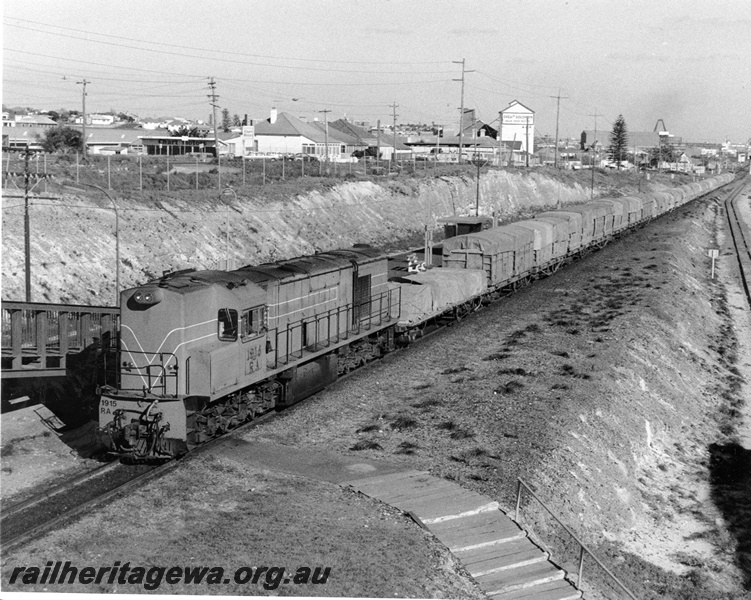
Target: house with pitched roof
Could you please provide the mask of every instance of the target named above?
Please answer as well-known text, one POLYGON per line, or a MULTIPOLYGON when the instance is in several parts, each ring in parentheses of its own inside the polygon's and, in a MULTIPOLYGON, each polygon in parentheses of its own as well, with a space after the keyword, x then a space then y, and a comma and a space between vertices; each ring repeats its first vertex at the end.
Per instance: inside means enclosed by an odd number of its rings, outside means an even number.
POLYGON ((328 124, 316 121, 311 123, 306 122, 287 112, 278 113, 276 109, 272 108, 268 119, 253 121, 255 150, 262 153, 299 154, 314 155, 322 159, 328 154, 330 160, 337 160, 343 157, 348 157, 356 150, 363 147, 358 139, 339 130, 328 124))
POLYGON ((15 115, 12 119, 6 117, 7 113, 3 113, 4 116, 3 121, 3 127, 20 128, 31 128, 42 129, 55 127, 59 124, 45 115, 15 115))

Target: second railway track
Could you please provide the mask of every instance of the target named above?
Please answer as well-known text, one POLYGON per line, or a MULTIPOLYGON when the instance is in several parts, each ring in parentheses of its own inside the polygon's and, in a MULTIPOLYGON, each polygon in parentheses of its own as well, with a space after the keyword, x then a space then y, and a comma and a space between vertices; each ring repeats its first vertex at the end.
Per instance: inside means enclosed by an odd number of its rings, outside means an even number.
MULTIPOLYGON (((3 509, 0 513, 0 525, 2 532, 4 554, 47 533, 84 514, 91 509, 164 475, 179 467, 183 458, 160 464, 138 464, 110 463, 64 482, 28 499, 3 509)), ((271 412, 245 423, 233 430, 198 447, 185 457, 195 456, 231 438, 231 434, 256 427, 274 418, 278 413, 271 412)))
POLYGON ((737 207, 737 203, 743 191, 750 188, 745 177, 725 200, 725 206, 731 240, 737 256, 742 286, 748 302, 751 307, 751 236, 747 225, 743 220, 737 207))

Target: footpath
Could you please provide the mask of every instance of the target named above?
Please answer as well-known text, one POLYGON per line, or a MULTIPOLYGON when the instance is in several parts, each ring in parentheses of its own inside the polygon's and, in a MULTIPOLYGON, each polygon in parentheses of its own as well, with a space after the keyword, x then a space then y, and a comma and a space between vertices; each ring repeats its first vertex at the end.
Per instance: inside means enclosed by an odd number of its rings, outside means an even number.
POLYGON ((400 509, 437 538, 455 555, 487 596, 500 600, 572 600, 581 597, 581 593, 565 577, 566 573, 552 562, 550 555, 535 544, 519 526, 499 508, 498 503, 487 497, 465 489, 455 483, 432 476, 423 471, 405 470, 401 467, 380 461, 364 461, 359 458, 294 448, 263 441, 250 441, 235 439, 223 445, 219 452, 225 458, 262 468, 293 474, 341 485, 400 509))

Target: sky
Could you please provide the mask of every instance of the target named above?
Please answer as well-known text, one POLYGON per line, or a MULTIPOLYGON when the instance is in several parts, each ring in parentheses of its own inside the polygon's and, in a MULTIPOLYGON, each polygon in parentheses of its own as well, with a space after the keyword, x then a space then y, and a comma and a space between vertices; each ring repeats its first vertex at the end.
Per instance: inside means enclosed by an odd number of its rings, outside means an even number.
POLYGON ((559 137, 578 137, 583 129, 609 130, 620 113, 630 131, 653 131, 660 118, 670 133, 687 141, 744 143, 751 138, 751 0, 107 0, 3 0, 3 105, 28 106, 41 110, 82 109, 82 81, 87 80, 86 112, 125 111, 144 117, 179 116, 207 121, 211 112, 209 82, 214 79, 217 106, 241 117, 267 118, 272 107, 305 118, 360 120, 405 123, 434 123, 456 128, 462 103, 462 60, 464 64, 464 107, 476 109, 478 117, 491 125, 514 99, 535 111, 535 133, 554 136, 558 119, 559 137))

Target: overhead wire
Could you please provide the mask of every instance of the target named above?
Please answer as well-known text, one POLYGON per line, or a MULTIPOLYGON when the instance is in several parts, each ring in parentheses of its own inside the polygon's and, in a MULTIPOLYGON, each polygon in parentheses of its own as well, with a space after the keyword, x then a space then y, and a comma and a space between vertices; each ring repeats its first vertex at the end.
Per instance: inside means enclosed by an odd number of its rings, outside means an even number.
MULTIPOLYGON (((191 58, 233 64, 241 64, 245 66, 268 67, 279 69, 285 69, 332 73, 352 73, 363 74, 363 69, 344 69, 325 67, 314 67, 254 62, 250 62, 244 58, 224 58, 191 54, 181 52, 151 48, 145 48, 137 46, 81 37, 67 34, 43 31, 9 23, 5 24, 11 27, 34 31, 48 35, 52 35, 94 43, 136 50, 186 58, 191 58)), ((383 74, 393 75, 406 74, 414 74, 413 71, 380 71, 368 70, 366 75, 383 74)), ((427 71, 422 74, 451 74, 453 71, 427 71)), ((213 50, 198 50, 203 51, 242 56, 242 53, 231 53, 213 50)), ((167 46, 173 45, 161 44, 167 46)))
MULTIPOLYGON (((342 64, 365 64, 388 65, 396 64, 413 65, 450 64, 451 61, 444 60, 440 61, 378 61, 344 60, 316 59, 262 55, 232 51, 228 51, 204 48, 159 42, 106 34, 101 33, 65 27, 53 24, 45 23, 14 17, 5 17, 3 18, 29 23, 92 35, 135 42, 154 44, 163 46, 232 55, 276 60, 287 60, 303 62, 342 64)), ((52 33, 48 32, 39 31, 42 33, 52 33)))

